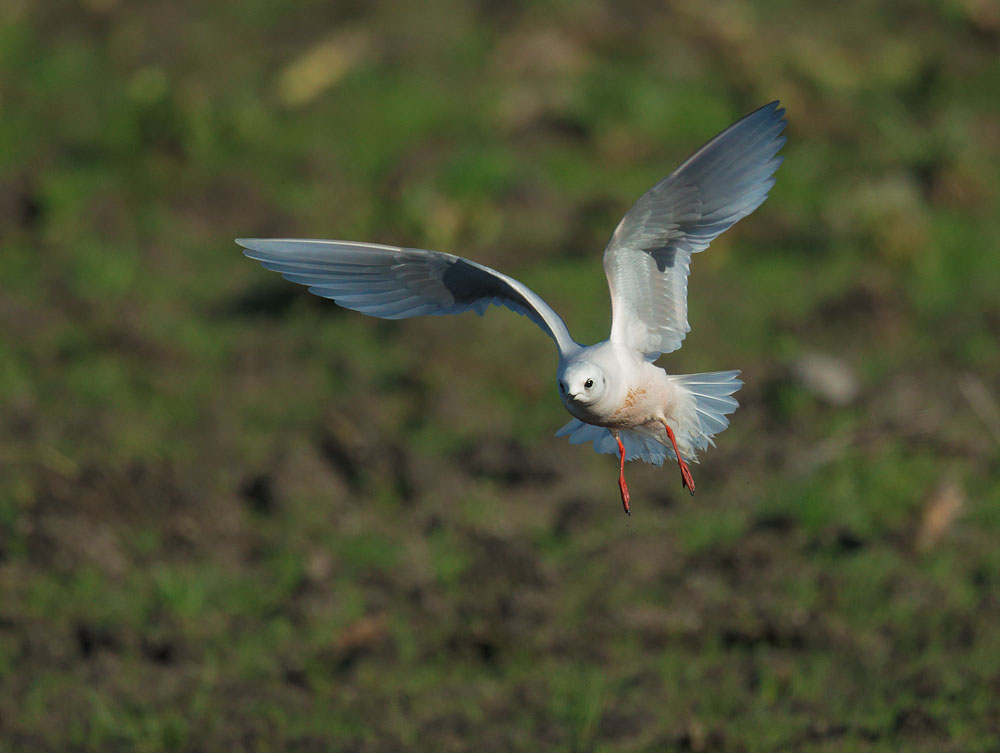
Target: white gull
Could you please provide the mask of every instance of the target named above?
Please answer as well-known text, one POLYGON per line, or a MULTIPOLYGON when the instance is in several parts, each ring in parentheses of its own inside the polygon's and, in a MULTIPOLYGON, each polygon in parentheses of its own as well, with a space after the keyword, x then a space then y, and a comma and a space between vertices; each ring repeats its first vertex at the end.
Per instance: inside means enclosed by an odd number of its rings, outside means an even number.
POLYGON ((686 460, 697 462, 696 452, 706 449, 729 424, 728 417, 739 405, 732 396, 740 387, 739 370, 674 376, 653 363, 661 355, 678 349, 690 327, 687 320, 687 280, 692 255, 707 248, 713 239, 761 205, 775 181, 773 175, 782 160, 777 154, 784 142, 784 109, 775 101, 744 117, 705 144, 673 172, 647 191, 619 222, 604 253, 603 264, 611 293, 612 325, 609 340, 587 347, 574 341, 560 316, 523 283, 474 261, 441 252, 348 241, 296 239, 237 239, 248 257, 344 307, 376 317, 394 319, 475 311, 481 315, 491 304, 504 306, 530 318, 556 342, 559 355, 557 378, 563 404, 575 418, 557 433, 575 444, 591 441, 598 452, 619 455, 619 487, 624 510, 629 513, 629 494, 624 475, 624 461, 639 459, 660 466, 668 456, 679 463, 683 485, 693 494, 696 487, 686 460))

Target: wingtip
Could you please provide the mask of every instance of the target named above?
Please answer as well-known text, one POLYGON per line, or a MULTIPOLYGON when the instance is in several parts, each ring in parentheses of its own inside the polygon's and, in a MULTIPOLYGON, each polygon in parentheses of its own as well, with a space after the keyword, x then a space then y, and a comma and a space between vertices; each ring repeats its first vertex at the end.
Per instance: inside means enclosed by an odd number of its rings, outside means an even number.
POLYGON ((239 238, 234 241, 240 248, 243 255, 248 258, 255 261, 263 262, 264 260, 260 255, 260 250, 254 246, 256 239, 243 238, 239 238))
MULTIPOLYGON (((784 130, 784 126, 787 125, 786 108, 779 106, 777 106, 774 112, 774 116, 777 121, 781 123, 782 127, 782 130, 784 130)), ((775 100, 774 104, 779 105, 778 100, 775 100)))
POLYGON ((781 122, 784 126, 787 122, 785 117, 786 113, 786 108, 782 107, 779 99, 775 99, 759 108, 751 114, 751 116, 758 113, 764 113, 768 115, 770 119, 776 122, 781 122))
POLYGON ((260 261, 265 261, 269 256, 261 256, 261 254, 270 254, 275 250, 270 244, 270 239, 252 238, 236 238, 235 243, 242 248, 243 253, 248 257, 260 261))

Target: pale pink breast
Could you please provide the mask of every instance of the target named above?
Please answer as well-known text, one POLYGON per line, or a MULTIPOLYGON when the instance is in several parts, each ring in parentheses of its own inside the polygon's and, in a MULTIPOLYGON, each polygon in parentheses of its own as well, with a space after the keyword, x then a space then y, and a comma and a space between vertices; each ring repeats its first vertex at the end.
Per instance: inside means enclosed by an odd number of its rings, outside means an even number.
POLYGON ((612 414, 608 421, 607 425, 613 428, 630 428, 642 425, 654 420, 664 407, 667 399, 665 392, 659 385, 647 383, 643 385, 629 388, 622 403, 612 414))

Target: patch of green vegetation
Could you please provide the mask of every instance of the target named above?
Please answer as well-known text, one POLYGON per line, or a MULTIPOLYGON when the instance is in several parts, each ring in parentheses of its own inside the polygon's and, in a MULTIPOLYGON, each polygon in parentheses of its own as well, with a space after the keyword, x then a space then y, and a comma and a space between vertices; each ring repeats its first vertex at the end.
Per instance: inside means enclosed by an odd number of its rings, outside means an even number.
POLYGON ((45 751, 486 750, 988 751, 1000 736, 995 697, 1000 675, 1000 488, 997 483, 1000 245, 996 24, 981 4, 804 6, 775 0, 749 8, 566 3, 327 7, 253 0, 167 14, 154 4, 95 0, 70 8, 16 3, 0 11, 0 651, 0 749, 45 751), (623 211, 691 151, 735 118, 777 97, 788 107, 788 141, 770 200, 693 261, 686 348, 660 361, 671 373, 743 368, 740 411, 695 469, 697 498, 681 490, 675 467, 628 466, 634 516, 621 516, 614 459, 551 437, 568 418, 556 399, 552 344, 526 320, 507 311, 402 322, 376 322, 317 299, 245 259, 230 239, 245 236, 339 237, 435 248, 469 256, 521 278, 559 310, 580 342, 604 339, 611 314, 599 256, 623 211), (831 355, 855 377, 846 406, 795 371, 808 353, 831 355))

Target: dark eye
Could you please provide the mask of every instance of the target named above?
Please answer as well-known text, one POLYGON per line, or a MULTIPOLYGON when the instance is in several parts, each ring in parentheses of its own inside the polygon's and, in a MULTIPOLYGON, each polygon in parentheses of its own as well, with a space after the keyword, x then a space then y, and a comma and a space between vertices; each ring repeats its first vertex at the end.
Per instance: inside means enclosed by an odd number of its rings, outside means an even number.
POLYGON ((594 383, 593 379, 587 379, 584 385, 586 389, 589 389, 593 387, 594 383))

